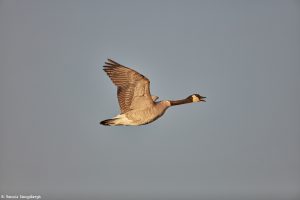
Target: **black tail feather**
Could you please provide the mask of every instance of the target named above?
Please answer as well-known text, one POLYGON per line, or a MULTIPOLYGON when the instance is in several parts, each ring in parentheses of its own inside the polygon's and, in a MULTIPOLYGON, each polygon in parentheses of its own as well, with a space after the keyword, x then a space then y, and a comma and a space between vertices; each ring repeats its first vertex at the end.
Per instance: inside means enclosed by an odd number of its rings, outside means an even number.
POLYGON ((111 119, 107 119, 102 121, 101 120, 100 124, 105 126, 109 126, 113 125, 113 121, 115 120, 111 119))

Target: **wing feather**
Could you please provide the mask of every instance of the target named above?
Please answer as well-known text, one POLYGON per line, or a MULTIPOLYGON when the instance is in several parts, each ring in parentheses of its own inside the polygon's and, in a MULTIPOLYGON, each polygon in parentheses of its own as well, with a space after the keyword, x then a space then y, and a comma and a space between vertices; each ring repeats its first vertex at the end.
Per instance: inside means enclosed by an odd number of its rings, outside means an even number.
POLYGON ((121 114, 125 113, 133 109, 138 109, 152 105, 154 103, 151 97, 150 90, 150 81, 146 77, 139 73, 134 70, 124 66, 110 59, 104 64, 104 70, 112 81, 117 87, 117 92, 118 100, 121 112, 121 114))

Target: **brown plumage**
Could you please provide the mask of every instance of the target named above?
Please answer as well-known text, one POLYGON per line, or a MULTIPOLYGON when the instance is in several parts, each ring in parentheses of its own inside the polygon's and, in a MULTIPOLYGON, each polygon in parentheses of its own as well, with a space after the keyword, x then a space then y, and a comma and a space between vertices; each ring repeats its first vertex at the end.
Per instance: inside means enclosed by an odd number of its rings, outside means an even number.
POLYGON ((124 66, 110 59, 104 64, 104 70, 112 81, 117 87, 117 93, 121 114, 112 119, 105 120, 99 123, 103 125, 141 125, 149 123, 153 121, 162 116, 168 107, 175 105, 190 103, 194 102, 205 101, 203 97, 197 94, 194 94, 182 100, 172 101, 166 101, 154 102, 159 97, 155 96, 151 96, 150 91, 150 83, 149 79, 134 70, 124 66))
POLYGON ((137 109, 141 106, 147 105, 149 106, 153 105, 153 101, 150 94, 150 82, 147 78, 135 71, 131 69, 121 65, 118 63, 108 58, 108 62, 105 62, 104 70, 113 82, 117 87, 117 94, 120 107, 121 111, 121 114, 125 113, 132 109, 137 109))

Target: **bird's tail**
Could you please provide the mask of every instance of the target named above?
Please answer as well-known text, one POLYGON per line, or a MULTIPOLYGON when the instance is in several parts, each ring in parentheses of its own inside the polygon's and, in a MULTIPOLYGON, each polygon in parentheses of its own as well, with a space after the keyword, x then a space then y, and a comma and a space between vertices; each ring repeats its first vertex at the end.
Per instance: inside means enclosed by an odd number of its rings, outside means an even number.
POLYGON ((113 126, 118 124, 115 123, 116 119, 107 119, 100 122, 101 125, 109 126, 113 126))

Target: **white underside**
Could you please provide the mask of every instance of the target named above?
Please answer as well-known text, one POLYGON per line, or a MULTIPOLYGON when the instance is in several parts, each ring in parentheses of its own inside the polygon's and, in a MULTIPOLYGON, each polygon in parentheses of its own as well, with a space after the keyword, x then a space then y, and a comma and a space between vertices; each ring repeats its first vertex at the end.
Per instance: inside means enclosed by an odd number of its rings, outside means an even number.
POLYGON ((115 118, 114 123, 114 125, 138 125, 135 123, 133 123, 133 121, 128 119, 125 115, 126 114, 120 114, 122 115, 118 115, 113 118, 114 120, 115 118))

